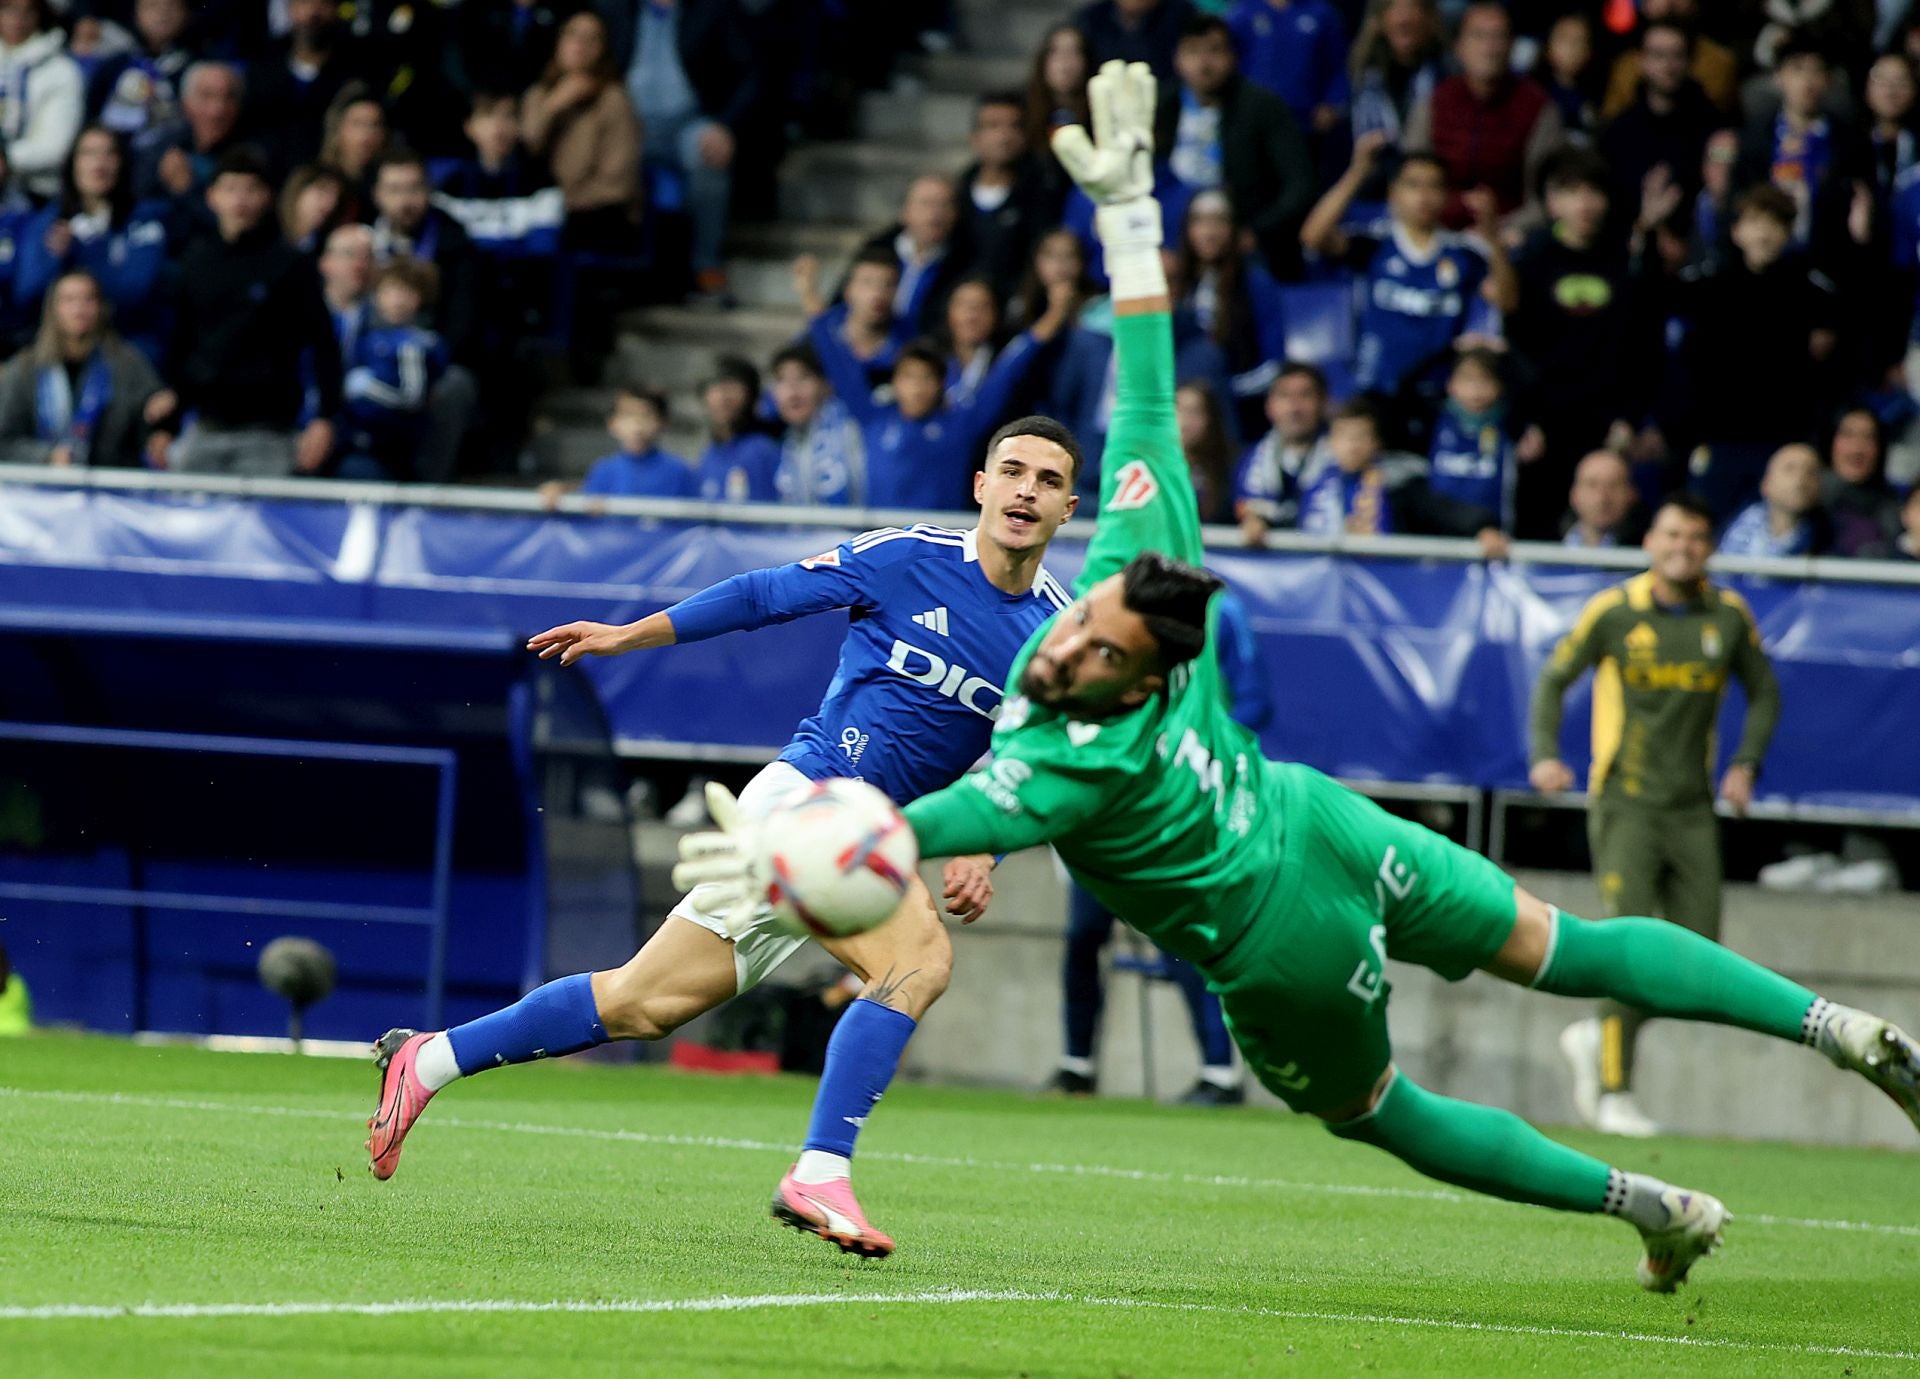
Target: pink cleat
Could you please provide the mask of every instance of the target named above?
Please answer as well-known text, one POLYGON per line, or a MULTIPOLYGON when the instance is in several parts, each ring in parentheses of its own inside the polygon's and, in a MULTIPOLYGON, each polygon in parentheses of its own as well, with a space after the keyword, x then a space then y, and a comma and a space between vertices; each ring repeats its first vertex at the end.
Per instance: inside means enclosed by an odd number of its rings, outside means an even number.
POLYGON ((883 1258, 894 1252, 894 1241, 868 1224, 846 1178, 817 1184, 798 1182, 791 1168, 772 1197, 771 1214, 776 1220, 795 1229, 814 1234, 838 1246, 842 1251, 868 1258, 883 1258))
POLYGON ((404 1139, 434 1093, 420 1082, 414 1068, 417 1056, 431 1034, 401 1028, 388 1031, 373 1047, 376 1065, 382 1072, 380 1099, 375 1115, 367 1122, 371 1133, 366 1145, 370 1155, 370 1169, 377 1180, 389 1180, 396 1171, 404 1139))

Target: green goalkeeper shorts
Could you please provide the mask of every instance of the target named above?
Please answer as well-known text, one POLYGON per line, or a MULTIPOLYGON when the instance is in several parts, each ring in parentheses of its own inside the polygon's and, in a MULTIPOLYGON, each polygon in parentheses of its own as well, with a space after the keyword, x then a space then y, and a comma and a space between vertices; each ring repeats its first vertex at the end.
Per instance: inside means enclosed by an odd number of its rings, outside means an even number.
POLYGON ((1281 880, 1251 929, 1208 973, 1231 1033, 1260 1081, 1297 1112, 1329 1111, 1366 1096, 1391 1061, 1386 1012, 1390 987, 1382 971, 1386 958, 1418 964, 1454 981, 1485 965, 1508 940, 1516 919, 1515 883, 1488 860, 1420 825, 1399 818, 1308 767, 1274 763, 1268 769, 1296 777, 1284 783, 1290 804, 1281 880))

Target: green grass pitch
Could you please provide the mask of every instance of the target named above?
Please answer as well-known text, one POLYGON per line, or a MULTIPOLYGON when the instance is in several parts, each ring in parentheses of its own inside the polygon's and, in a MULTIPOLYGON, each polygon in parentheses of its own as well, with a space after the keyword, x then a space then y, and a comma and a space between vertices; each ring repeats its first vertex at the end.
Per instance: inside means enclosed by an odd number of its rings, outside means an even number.
POLYGON ((1649 1297, 1632 1284, 1636 1240, 1627 1226, 1442 1192, 1381 1154, 1286 1116, 897 1086, 864 1136, 858 1177, 865 1206, 901 1244, 891 1261, 862 1263, 770 1222, 765 1205, 803 1129, 813 1084, 562 1063, 506 1070, 455 1086, 428 1111, 393 1182, 372 1181, 360 1146, 376 1086, 370 1065, 42 1037, 0 1044, 0 1373, 16 1376, 625 1374, 731 1376, 1603 1375, 1920 1375, 1920 1155, 1678 1140, 1628 1144, 1569 1134, 1581 1146, 1724 1196, 1736 1215, 1725 1246, 1676 1297, 1649 1297))

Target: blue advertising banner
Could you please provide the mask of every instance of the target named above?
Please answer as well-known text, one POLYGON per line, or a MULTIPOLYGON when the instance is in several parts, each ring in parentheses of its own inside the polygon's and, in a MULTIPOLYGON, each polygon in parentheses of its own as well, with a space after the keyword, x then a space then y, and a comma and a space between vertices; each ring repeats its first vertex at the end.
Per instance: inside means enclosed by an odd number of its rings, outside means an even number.
MULTIPOLYGON (((488 632, 521 638, 563 620, 630 621, 746 569, 805 558, 846 538, 847 530, 635 521, 619 518, 7 486, 0 494, 0 621, 16 625, 74 615, 178 621, 184 636, 197 624, 257 623, 265 636, 389 643, 488 632)), ((1219 550, 1209 561, 1243 596, 1273 684, 1277 712, 1263 739, 1268 752, 1346 777, 1498 788, 1524 788, 1527 701, 1540 665, 1588 597, 1623 576, 1616 571, 1543 565, 1219 550)), ((1799 804, 1906 808, 1920 801, 1920 597, 1914 587, 1735 577, 1727 580, 1751 602, 1782 683, 1784 710, 1760 794, 1799 804)), ((773 753, 817 703, 834 666, 845 615, 833 614, 690 646, 587 664, 623 750, 636 754, 773 753)), ((1586 762, 1586 689, 1569 696, 1563 747, 1578 769, 1586 762)), ((1060 541, 1047 564, 1063 580, 1077 574, 1081 547, 1060 541)), ((1744 707, 1730 694, 1729 723, 1744 707)))

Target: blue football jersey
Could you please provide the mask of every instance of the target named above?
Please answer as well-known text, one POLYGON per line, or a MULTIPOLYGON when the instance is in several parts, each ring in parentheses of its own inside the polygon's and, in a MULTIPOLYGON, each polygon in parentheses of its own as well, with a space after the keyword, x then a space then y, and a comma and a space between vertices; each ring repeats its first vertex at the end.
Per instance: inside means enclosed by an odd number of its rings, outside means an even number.
POLYGON ((1407 238, 1389 219, 1350 239, 1348 260, 1365 273, 1366 300, 1360 316, 1355 373, 1360 389, 1394 393, 1413 371, 1445 350, 1466 327, 1489 268, 1485 255, 1465 236, 1441 230, 1426 254, 1417 253, 1407 238))
POLYGON ((839 608, 849 609, 850 622, 837 669, 817 713, 801 723, 781 757, 812 779, 850 777, 867 781, 903 803, 957 781, 986 751, 1013 659, 1035 629, 1072 600, 1064 587, 1042 568, 1030 592, 1011 596, 992 585, 980 568, 975 531, 918 525, 872 530, 808 560, 733 577, 667 610, 679 641, 690 641, 839 608))
POLYGON ((1511 530, 1516 469, 1512 443, 1502 432, 1499 415, 1475 417, 1461 412, 1449 401, 1436 418, 1430 450, 1429 485, 1431 492, 1481 508, 1494 516, 1501 528, 1511 530))

